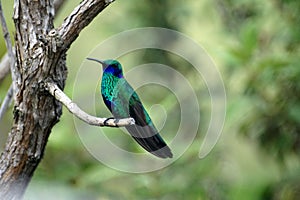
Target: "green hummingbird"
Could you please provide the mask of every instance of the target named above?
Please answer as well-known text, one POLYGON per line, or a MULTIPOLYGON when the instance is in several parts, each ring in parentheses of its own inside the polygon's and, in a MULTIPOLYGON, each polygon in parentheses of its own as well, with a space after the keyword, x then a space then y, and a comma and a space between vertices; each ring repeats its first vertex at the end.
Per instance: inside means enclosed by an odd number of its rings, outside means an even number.
POLYGON ((122 67, 120 63, 116 60, 100 60, 92 58, 86 58, 89 60, 95 61, 101 64, 103 68, 103 74, 101 84, 101 93, 105 104, 115 118, 126 118, 130 117, 135 120, 135 124, 126 126, 125 127, 135 141, 140 145, 146 150, 152 154, 158 157, 162 158, 173 157, 172 153, 170 149, 160 135, 157 130, 150 117, 142 104, 140 98, 131 86, 126 80, 123 75, 122 67))

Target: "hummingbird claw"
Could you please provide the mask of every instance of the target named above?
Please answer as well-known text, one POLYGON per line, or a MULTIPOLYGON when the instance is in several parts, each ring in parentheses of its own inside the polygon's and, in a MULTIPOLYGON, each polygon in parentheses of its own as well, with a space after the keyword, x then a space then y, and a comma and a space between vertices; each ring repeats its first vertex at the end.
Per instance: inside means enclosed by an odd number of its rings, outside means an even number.
POLYGON ((107 123, 110 119, 114 119, 114 117, 110 117, 106 119, 103 123, 106 127, 108 124, 107 123))

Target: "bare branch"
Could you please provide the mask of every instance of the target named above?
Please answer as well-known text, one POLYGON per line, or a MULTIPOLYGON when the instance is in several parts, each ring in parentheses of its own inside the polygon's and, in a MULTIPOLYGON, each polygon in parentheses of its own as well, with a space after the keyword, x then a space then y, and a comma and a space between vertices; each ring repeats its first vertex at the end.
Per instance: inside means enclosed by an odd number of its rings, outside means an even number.
POLYGON ((64 94, 62 90, 60 90, 56 84, 48 82, 47 84, 46 82, 46 88, 52 96, 53 96, 64 105, 65 105, 70 112, 83 121, 91 125, 99 126, 120 127, 122 126, 133 125, 135 122, 133 118, 118 119, 106 118, 98 118, 90 115, 81 110, 81 109, 64 94))
POLYGON ((5 78, 10 71, 10 64, 8 54, 5 54, 2 59, 0 63, 0 82, 5 78))
POLYGON ((88 25, 102 10, 110 4, 114 0, 83 0, 73 11, 65 20, 63 24, 58 29, 58 33, 61 38, 62 43, 62 49, 67 49, 71 44, 78 36, 82 29, 88 25))
POLYGON ((13 94, 13 90, 12 83, 1 105, 0 112, 0 121, 1 121, 10 104, 11 104, 13 94))
POLYGON ((13 51, 11 39, 7 26, 3 12, 1 2, 0 0, 0 19, 3 33, 5 41, 6 46, 8 51, 8 55, 10 62, 10 68, 12 76, 13 84, 12 82, 13 88, 14 91, 15 87, 15 71, 14 67, 15 63, 15 56, 13 51))

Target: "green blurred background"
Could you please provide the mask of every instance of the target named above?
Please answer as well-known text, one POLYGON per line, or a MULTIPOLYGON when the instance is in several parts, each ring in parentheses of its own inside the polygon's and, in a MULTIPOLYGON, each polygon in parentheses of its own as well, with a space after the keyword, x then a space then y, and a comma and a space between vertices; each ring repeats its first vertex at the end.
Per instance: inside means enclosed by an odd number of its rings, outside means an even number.
MULTIPOLYGON (((67 64, 69 71, 65 92, 72 98, 73 86, 79 66, 91 50, 108 37, 123 31, 134 28, 152 26, 170 28, 181 32, 192 38, 202 46, 214 60, 222 75, 226 89, 227 99, 227 114, 224 129, 219 141, 211 153, 203 159, 198 159, 198 152, 209 121, 210 114, 209 97, 203 83, 193 82, 193 74, 188 64, 166 53, 148 51, 129 58, 121 57, 126 62, 125 71, 137 64, 152 62, 163 63, 173 67, 191 80, 200 99, 201 117, 199 132, 195 140, 183 156, 171 165, 159 171, 143 174, 133 174, 116 171, 105 166, 92 157, 83 146, 76 132, 72 115, 65 109, 59 123, 55 126, 49 139, 44 158, 36 171, 27 191, 24 199, 182 199, 250 199, 298 199, 300 195, 300 164, 299 160, 300 144, 300 63, 299 59, 300 45, 300 0, 269 0, 265 1, 251 0, 205 0, 201 1, 159 0, 132 0, 130 1, 116 1, 102 12, 80 35, 68 51, 67 64)), ((11 109, 0 124, 0 147, 2 150, 10 128, 12 115, 11 109)), ((54 24, 58 26, 80 1, 66 1, 54 24)), ((13 10, 13 1, 3 1, 5 15, 12 33, 14 32, 11 18, 13 10)), ((1 83, 0 98, 2 100, 10 84, 10 76, 1 83)), ((141 96, 146 105, 158 103, 156 99, 147 98, 147 90, 141 96)), ((0 37, 0 55, 3 56, 6 50, 2 34, 0 37)), ((133 149, 138 147, 132 141, 128 140, 133 149)), ((163 102, 167 97, 157 97, 163 102)), ((106 110, 104 116, 109 116, 106 110)), ((172 139, 166 136, 167 140, 172 139)))

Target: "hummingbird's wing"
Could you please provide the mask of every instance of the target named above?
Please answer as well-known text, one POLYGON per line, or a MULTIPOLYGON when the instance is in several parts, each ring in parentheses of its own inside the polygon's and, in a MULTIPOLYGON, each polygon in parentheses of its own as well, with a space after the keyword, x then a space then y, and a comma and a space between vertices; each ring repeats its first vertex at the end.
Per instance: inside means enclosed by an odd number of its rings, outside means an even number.
POLYGON ((151 120, 148 114, 144 108, 137 94, 125 79, 121 78, 115 86, 113 92, 109 95, 111 95, 111 99, 106 99, 104 94, 102 94, 105 104, 116 118, 121 118, 132 117, 135 121, 135 125, 130 125, 125 127, 133 138, 135 140, 146 150, 151 153, 161 158, 165 158, 169 157, 172 158, 172 153, 170 149, 159 134, 151 120))
POLYGON ((153 154, 157 156, 162 158, 166 158, 168 157, 172 158, 172 153, 170 149, 159 134, 147 112, 144 108, 137 94, 133 91, 133 92, 129 100, 129 116, 135 119, 135 125, 126 126, 126 128, 131 135, 144 149, 153 154))

